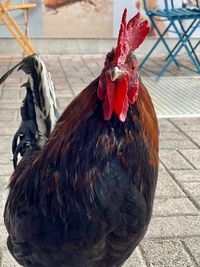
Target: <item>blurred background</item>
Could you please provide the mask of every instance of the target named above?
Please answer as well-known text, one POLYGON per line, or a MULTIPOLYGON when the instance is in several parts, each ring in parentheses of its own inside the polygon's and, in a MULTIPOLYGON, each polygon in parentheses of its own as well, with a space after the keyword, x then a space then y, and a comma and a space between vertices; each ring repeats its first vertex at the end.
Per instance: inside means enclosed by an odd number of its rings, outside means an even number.
MULTIPOLYGON (((24 3, 36 3, 36 8, 30 10, 29 23, 29 29, 31 37, 58 37, 79 38, 108 38, 117 37, 121 18, 122 12, 125 7, 128 9, 128 17, 131 17, 139 9, 143 12, 143 1, 133 0, 132 1, 128 0, 28 0, 24 3)), ((147 2, 149 7, 154 8, 158 7, 163 8, 164 4, 164 0, 148 0, 147 2)), ((13 16, 19 24, 22 24, 24 19, 23 12, 19 10, 17 11, 11 11, 13 16)), ((9 37, 10 33, 3 27, 0 28, 0 37, 9 37)), ((181 7, 187 0, 180 1, 174 1, 175 7, 181 7)), ((21 0, 13 0, 11 4, 15 5, 20 4, 21 0)), ((194 32, 194 37, 200 36, 200 30, 194 32)), ((159 23, 161 28, 163 28, 163 23, 159 23)), ((168 37, 174 37, 173 32, 168 37)), ((6 0, 1 1, 6 4, 6 0)), ((188 5, 192 1, 188 0, 188 5)), ((155 35, 153 31, 151 35, 155 35)))

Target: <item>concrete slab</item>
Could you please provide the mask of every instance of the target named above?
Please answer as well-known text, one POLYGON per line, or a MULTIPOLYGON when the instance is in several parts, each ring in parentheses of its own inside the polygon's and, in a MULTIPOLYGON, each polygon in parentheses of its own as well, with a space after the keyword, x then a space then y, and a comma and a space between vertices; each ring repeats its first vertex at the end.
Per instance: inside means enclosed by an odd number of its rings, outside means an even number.
POLYGON ((188 239, 184 239, 183 241, 185 245, 187 250, 190 252, 193 257, 195 262, 196 262, 197 266, 200 266, 200 238, 186 238, 188 239))
POLYGON ((183 245, 180 241, 174 240, 157 240, 155 241, 147 241, 143 243, 142 242, 142 247, 145 252, 145 256, 147 261, 149 265, 149 267, 180 267, 196 267, 196 265, 192 260, 189 255, 186 251, 183 245))

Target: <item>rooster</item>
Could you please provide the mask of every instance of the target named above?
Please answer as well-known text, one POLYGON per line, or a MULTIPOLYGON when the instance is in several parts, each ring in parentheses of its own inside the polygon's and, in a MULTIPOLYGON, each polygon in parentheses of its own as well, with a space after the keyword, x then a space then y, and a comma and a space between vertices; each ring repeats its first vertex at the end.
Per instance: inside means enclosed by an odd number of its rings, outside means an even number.
MULTIPOLYGON (((138 64, 133 52, 143 41, 149 30, 148 21, 141 21, 139 12, 127 23, 125 10, 123 15, 116 49, 107 54, 104 67, 99 77, 93 81, 72 101, 59 118, 51 79, 41 59, 35 55, 24 59, 17 65, 29 75, 29 79, 26 84, 27 94, 21 109, 22 123, 13 140, 14 165, 15 169, 11 177, 7 202, 5 208, 4 219, 8 234, 7 245, 10 252, 19 264, 25 267, 116 267, 122 266, 125 261, 131 254, 145 235, 151 218, 158 171, 158 127, 156 115, 149 95, 138 73, 138 64), (23 159, 18 164, 17 160, 20 153, 23 159)), ((3 76, 0 82, 4 81, 15 68, 3 76)))

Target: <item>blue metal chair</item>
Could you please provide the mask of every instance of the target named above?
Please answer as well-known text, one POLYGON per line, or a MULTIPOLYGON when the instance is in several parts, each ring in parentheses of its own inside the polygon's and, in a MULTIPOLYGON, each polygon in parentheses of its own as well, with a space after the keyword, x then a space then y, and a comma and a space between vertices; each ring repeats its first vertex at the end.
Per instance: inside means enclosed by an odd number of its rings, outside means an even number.
POLYGON ((178 68, 180 65, 176 58, 182 48, 185 48, 188 55, 196 69, 200 75, 200 62, 196 54, 195 50, 200 42, 198 42, 193 48, 190 38, 195 31, 200 25, 200 9, 199 4, 197 0, 197 6, 191 9, 186 7, 180 8, 175 8, 173 1, 164 0, 165 7, 163 10, 159 9, 155 10, 148 10, 146 0, 144 0, 144 8, 147 15, 150 21, 157 32, 159 36, 159 38, 146 56, 141 63, 139 68, 141 68, 161 41, 163 43, 168 53, 166 60, 167 61, 165 65, 159 74, 158 79, 163 75, 173 61, 178 68), (172 29, 169 28, 173 28, 173 30, 177 35, 179 40, 172 50, 165 39, 165 36, 168 31, 172 29), (159 17, 163 20, 169 21, 169 23, 166 27, 165 31, 162 34, 155 23, 155 17, 159 17), (186 30, 183 24, 183 20, 192 20, 190 25, 186 30), (180 31, 178 25, 180 26, 181 32, 180 31))

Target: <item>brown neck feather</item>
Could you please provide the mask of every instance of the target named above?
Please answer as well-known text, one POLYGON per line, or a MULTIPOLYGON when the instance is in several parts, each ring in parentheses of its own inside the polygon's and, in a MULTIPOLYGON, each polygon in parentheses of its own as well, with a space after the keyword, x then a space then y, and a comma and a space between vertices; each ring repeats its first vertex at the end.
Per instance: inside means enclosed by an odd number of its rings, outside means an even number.
POLYGON ((68 144, 73 137, 73 133, 82 126, 81 125, 91 114, 93 112, 98 101, 97 92, 99 77, 98 77, 75 98, 69 105, 65 110, 59 119, 51 135, 50 136, 45 148, 50 149, 56 155, 58 151, 62 151, 62 147, 64 147, 66 152, 68 144))
MULTIPOLYGON (((137 99, 136 104, 136 105, 140 113, 140 117, 141 121, 144 126, 145 130, 145 135, 143 136, 147 139, 143 140, 146 142, 147 147, 150 147, 149 151, 154 151, 155 147, 157 152, 158 150, 158 131, 159 133, 158 126, 158 122, 152 101, 146 88, 142 82, 141 80, 140 84, 138 101, 137 99)), ((158 164, 158 154, 154 154, 150 155, 151 164, 154 166, 158 164)))

